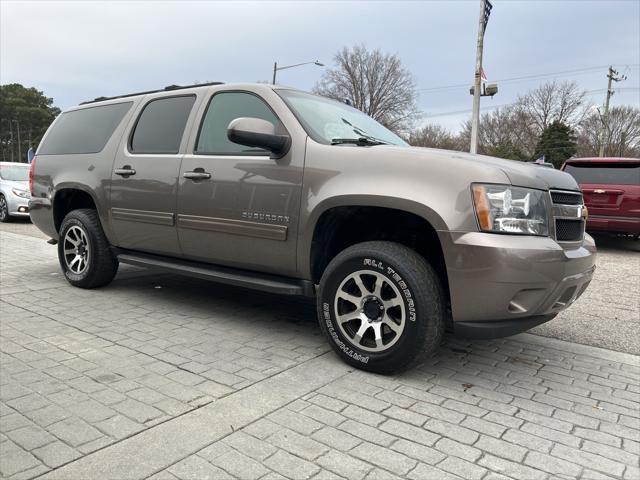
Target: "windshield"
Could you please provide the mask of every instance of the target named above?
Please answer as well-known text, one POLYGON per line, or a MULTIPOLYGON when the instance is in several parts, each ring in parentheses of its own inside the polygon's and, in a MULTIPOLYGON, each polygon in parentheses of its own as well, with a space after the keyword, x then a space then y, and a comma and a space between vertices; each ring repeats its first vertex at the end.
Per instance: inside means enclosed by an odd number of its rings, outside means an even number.
POLYGON ((3 180, 12 181, 27 181, 28 179, 29 166, 23 166, 0 165, 0 176, 3 180))
POLYGON ((326 98, 297 91, 296 90, 276 90, 296 115, 309 135, 318 142, 329 144, 337 140, 366 138, 377 141, 395 145, 407 146, 406 142, 364 113, 348 105, 326 98))

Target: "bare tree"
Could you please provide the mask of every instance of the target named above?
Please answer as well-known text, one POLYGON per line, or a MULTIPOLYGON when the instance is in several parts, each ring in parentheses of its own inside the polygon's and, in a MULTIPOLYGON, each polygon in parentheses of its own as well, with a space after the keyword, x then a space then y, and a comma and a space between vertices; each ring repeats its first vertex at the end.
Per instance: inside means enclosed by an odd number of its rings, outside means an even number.
POLYGON ((360 45, 349 48, 345 47, 334 56, 335 68, 327 69, 314 89, 314 93, 343 101, 347 99, 357 108, 397 133, 407 133, 419 115, 416 104, 417 92, 412 74, 402 66, 401 59, 396 55, 386 54, 377 49, 371 51, 360 45))
POLYGON ((467 147, 461 143, 459 136, 453 134, 445 128, 439 125, 432 124, 428 124, 414 131, 409 135, 408 142, 413 146, 434 148, 452 150, 463 150, 467 147))
MULTIPOLYGON (((573 128, 577 127, 584 118, 589 106, 586 100, 586 92, 579 89, 575 82, 548 82, 520 96, 514 104, 483 114, 480 122, 478 152, 486 154, 518 159, 531 159, 535 154, 536 146, 543 131, 556 120, 573 128)), ((470 121, 463 125, 462 137, 468 140, 470 133, 470 121)))
POLYGON ((585 90, 580 90, 576 82, 564 82, 560 83, 553 81, 544 84, 530 91, 523 96, 519 97, 516 103, 516 108, 523 112, 526 116, 530 118, 536 128, 540 132, 556 121, 566 124, 572 127, 578 124, 584 118, 589 106, 586 100, 586 94, 585 90))
MULTIPOLYGON (((530 157, 534 152, 537 139, 531 132, 529 119, 522 111, 513 106, 507 106, 482 114, 480 122, 478 140, 478 152, 483 154, 492 155, 522 160, 530 157)), ((468 143, 470 138, 471 122, 466 121, 460 134, 462 143, 468 143)))
MULTIPOLYGON (((611 108, 609 115, 608 127, 605 131, 605 156, 640 157, 640 109, 632 106, 619 106, 611 108)), ((602 126, 602 120, 599 111, 593 111, 590 115, 585 118, 578 128, 578 156, 582 157, 597 156, 599 152, 600 133, 602 126)))

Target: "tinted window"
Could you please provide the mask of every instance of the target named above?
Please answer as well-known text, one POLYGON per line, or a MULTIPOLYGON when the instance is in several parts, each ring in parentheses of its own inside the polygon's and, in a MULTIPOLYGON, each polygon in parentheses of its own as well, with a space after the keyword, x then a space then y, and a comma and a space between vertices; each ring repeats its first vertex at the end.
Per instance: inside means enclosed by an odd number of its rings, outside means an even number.
POLYGON ((261 153, 265 150, 240 145, 232 142, 227 138, 227 128, 230 122, 241 117, 253 117, 268 121, 278 127, 280 123, 276 116, 264 102, 256 96, 248 93, 234 92, 220 93, 214 96, 209 105, 201 126, 196 149, 196 153, 221 154, 248 153, 261 153))
POLYGON ((123 103, 92 107, 66 112, 60 115, 38 149, 38 154, 43 155, 68 154, 81 154, 96 153, 101 151, 131 106, 132 102, 123 103))
POLYGON ((130 147, 131 153, 164 154, 173 154, 178 153, 180 144, 188 117, 195 100, 195 96, 163 98, 151 101, 144 108, 138 119, 131 141, 130 147))
POLYGON ((0 178, 5 180, 12 181, 28 181, 29 166, 17 166, 2 164, 0 164, 0 178))
POLYGON ((578 183, 583 184, 607 184, 630 185, 640 185, 640 164, 636 163, 629 163, 627 164, 569 164, 565 166, 565 171, 573 176, 578 183))

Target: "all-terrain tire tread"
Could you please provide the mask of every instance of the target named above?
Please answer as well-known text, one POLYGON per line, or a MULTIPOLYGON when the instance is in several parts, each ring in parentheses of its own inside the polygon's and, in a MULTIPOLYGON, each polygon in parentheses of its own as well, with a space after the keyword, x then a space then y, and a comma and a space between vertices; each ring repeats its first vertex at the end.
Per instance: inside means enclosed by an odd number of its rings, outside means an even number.
MULTIPOLYGON (((399 372, 421 363, 439 347, 443 340, 445 329, 445 306, 444 295, 440 279, 435 271, 423 257, 410 248, 398 243, 386 241, 368 241, 351 246, 341 252, 329 263, 323 275, 323 280, 332 274, 336 268, 349 258, 367 256, 377 258, 381 256, 386 257, 396 266, 403 270, 403 276, 410 282, 414 296, 420 309, 423 310, 427 304, 432 309, 429 321, 421 321, 418 325, 419 343, 421 347, 418 351, 401 361, 394 362, 388 365, 379 365, 374 368, 377 373, 391 374, 399 372), (424 288, 416 288, 419 284, 424 288)), ((318 293, 318 315, 321 320, 321 301, 324 297, 323 292, 324 281, 321 281, 318 293)))
MULTIPOLYGON (((111 247, 103 231, 97 211, 93 209, 78 209, 70 212, 65 218, 62 223, 60 231, 62 234, 69 219, 76 219, 85 225, 88 234, 93 242, 91 261, 95 263, 91 268, 89 274, 83 279, 79 281, 73 281, 68 278, 66 279, 75 286, 87 289, 99 288, 108 284, 112 281, 116 274, 118 269, 119 263, 117 259, 113 254, 111 247)), ((60 240, 62 244, 62 237, 60 240)))

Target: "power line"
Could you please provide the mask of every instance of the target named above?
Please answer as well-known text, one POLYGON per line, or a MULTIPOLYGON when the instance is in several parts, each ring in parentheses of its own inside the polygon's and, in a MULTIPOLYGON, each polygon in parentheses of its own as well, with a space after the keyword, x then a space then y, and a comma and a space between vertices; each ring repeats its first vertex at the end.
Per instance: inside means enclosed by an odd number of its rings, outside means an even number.
MULTIPOLYGON (((468 113, 472 111, 472 109, 464 109, 466 110, 461 110, 441 112, 433 114, 426 114, 423 118, 431 118, 444 116, 448 116, 457 114, 468 113)), ((481 107, 481 110, 489 110, 504 107, 512 106, 515 102, 513 103, 505 103, 496 105, 492 105, 481 107)), ((617 88, 616 91, 636 91, 640 90, 640 87, 629 87, 625 88, 617 88)), ((583 93, 588 94, 603 92, 607 91, 606 87, 601 89, 598 89, 586 91, 583 93)))
MULTIPOLYGON (((425 115, 425 118, 431 118, 436 117, 453 115, 457 114, 468 113, 472 111, 472 109, 467 109, 463 110, 442 112, 431 115, 425 115)), ((492 105, 488 106, 480 107, 480 110, 488 110, 503 107, 507 107, 513 104, 506 104, 492 105)))
MULTIPOLYGON (((616 88, 616 91, 635 91, 640 90, 640 87, 626 87, 622 88, 616 88)), ((602 92, 606 92, 607 90, 606 88, 602 88, 600 89, 590 90, 583 92, 587 94, 602 92)))
MULTIPOLYGON (((605 65, 601 66, 597 66, 570 70, 559 71, 540 74, 536 74, 507 78, 494 81, 496 82, 514 82, 522 80, 536 79, 567 74, 586 73, 609 67, 609 65, 605 65)), ((421 88, 417 91, 433 91, 464 87, 468 87, 470 83, 466 83, 454 84, 435 87, 421 88)), ((625 67, 634 68, 640 66, 640 64, 624 64, 625 67)))

